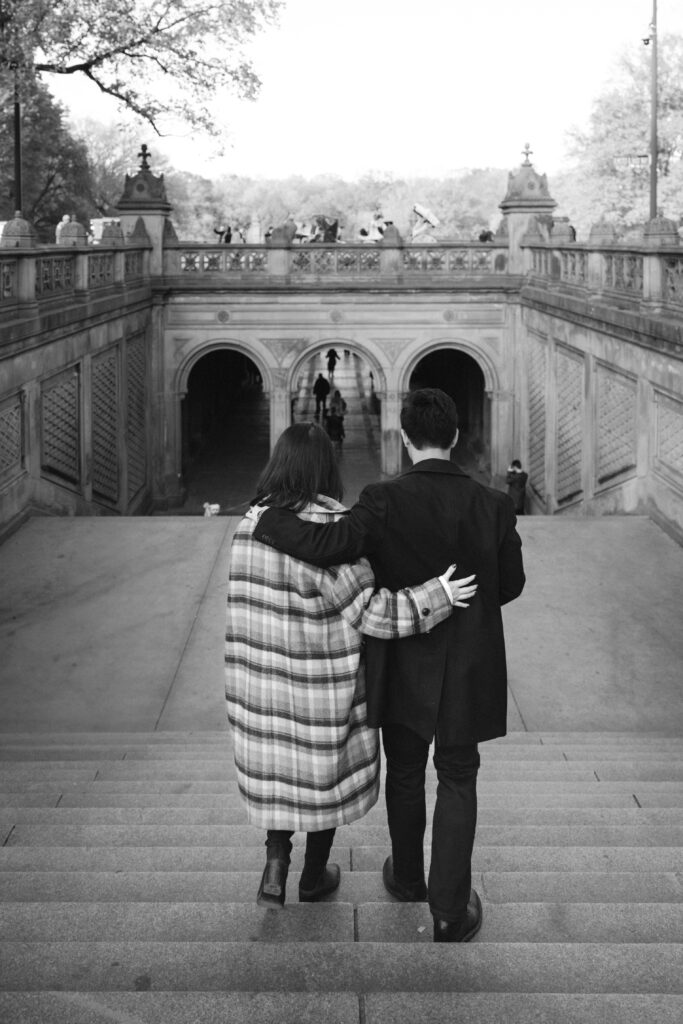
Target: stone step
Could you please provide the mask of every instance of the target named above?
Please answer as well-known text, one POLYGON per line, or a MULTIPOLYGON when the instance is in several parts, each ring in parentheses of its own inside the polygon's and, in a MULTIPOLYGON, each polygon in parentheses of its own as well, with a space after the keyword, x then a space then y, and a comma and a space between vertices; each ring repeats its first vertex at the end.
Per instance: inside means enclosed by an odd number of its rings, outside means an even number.
POLYGON ((683 997, 677 995, 534 993, 420 993, 408 992, 356 994, 346 993, 198 992, 53 992, 0 992, 0 1019, 15 1024, 111 1024, 114 1020, 142 1024, 258 1024, 386 1024, 442 1024, 456 1020, 460 1024, 529 1024, 533 1021, 554 1024, 643 1024, 644 1020, 665 1024, 679 1024, 683 1016, 683 997))
MULTIPOLYGON (((65 935, 79 942, 161 941, 166 942, 329 942, 432 943, 432 920, 427 904, 363 903, 355 911, 351 903, 288 904, 285 913, 271 913, 251 903, 210 903, 68 902, 38 903, 16 902, 3 904, 0 920, 0 942, 60 942, 65 935)), ((497 904, 485 903, 484 922, 476 942, 598 943, 677 943, 683 933, 683 904, 657 903, 641 904, 613 903, 517 903, 497 904)))
MULTIPOLYGON (((235 783, 169 782, 97 782, 71 783, 30 782, 22 786, 14 785, 1 793, 0 807, 28 806, 67 806, 208 807, 241 806, 242 802, 235 783)), ((578 785, 557 783, 553 784, 513 785, 480 783, 478 787, 480 809, 515 810, 521 814, 526 808, 632 808, 636 807, 665 808, 683 808, 683 787, 677 783, 640 783, 633 784, 609 783, 578 785)), ((434 806, 435 787, 430 784, 427 788, 427 806, 434 806)))
MULTIPOLYGON (((40 774, 28 769, 25 778, 18 774, 0 784, 0 789, 7 793, 28 792, 43 792, 55 793, 84 792, 200 793, 237 793, 237 782, 233 779, 206 780, 201 777, 192 779, 150 778, 96 778, 89 772, 70 771, 40 774)), ((633 793, 635 785, 645 793, 680 794, 683 789, 678 781, 600 781, 593 776, 586 781, 542 778, 534 781, 480 780, 477 791, 489 798, 493 795, 507 802, 512 795, 523 803, 534 794, 546 795, 550 801, 564 794, 614 794, 633 793)), ((436 791, 436 778, 428 777, 426 784, 427 797, 433 799, 436 791)))
MULTIPOLYGON (((100 871, 104 872, 147 871, 252 871, 263 853, 263 846, 246 846, 216 846, 132 847, 6 846, 0 849, 0 871, 40 872, 45 871, 100 871)), ((475 843, 472 865, 475 871, 526 872, 533 871, 669 872, 681 869, 681 853, 678 847, 508 847, 498 846, 480 847, 475 843)), ((390 847, 388 841, 382 846, 350 846, 334 843, 333 858, 344 871, 353 869, 357 872, 380 872, 390 847)), ((300 871, 303 864, 304 844, 299 840, 292 851, 292 871, 300 871)), ((425 861, 429 863, 429 844, 425 848, 425 861)))
POLYGON ((427 943, 329 942, 325 943, 195 942, 63 942, 0 943, 0 989, 39 991, 67 990, 73 992, 152 990, 177 991, 263 991, 265 980, 271 992, 350 992, 360 994, 409 992, 630 993, 681 995, 683 991, 683 946, 674 944, 572 943, 472 943, 456 947, 427 943))
MULTIPOLYGON (((88 780, 107 781, 128 780, 213 781, 236 780, 236 771, 232 759, 203 761, 170 759, 137 759, 118 760, 94 759, 87 761, 21 761, 4 762, 0 770, 0 787, 4 789, 13 783, 33 781, 42 779, 72 781, 88 780)), ((480 782, 599 782, 664 781, 673 782, 683 780, 683 760, 604 761, 596 760, 589 762, 550 761, 544 762, 502 761, 483 763, 479 773, 480 782)))
MULTIPOLYGON (((0 733, 0 743, 3 747, 16 746, 101 746, 112 745, 131 746, 158 745, 212 747, 231 742, 231 731, 226 719, 225 727, 219 730, 194 731, 180 730, 139 731, 11 732, 0 733)), ((511 746, 543 746, 566 745, 598 747, 617 746, 627 749, 660 744, 680 749, 680 736, 674 733, 656 732, 603 732, 569 731, 557 732, 535 731, 511 731, 505 736, 486 743, 481 749, 489 749, 511 746)))
MULTIPOLYGON (((262 870, 262 853, 256 850, 252 870, 151 871, 0 871, 0 902, 65 902, 82 901, 203 902, 250 903, 254 901, 262 870)), ((668 903, 683 901, 683 889, 677 872, 558 871, 514 872, 485 871, 473 873, 473 883, 484 900, 495 902, 595 902, 668 903)), ((354 871, 343 871, 340 888, 329 900, 357 904, 367 902, 387 902, 392 900, 383 887, 381 871, 354 871)), ((299 875, 293 874, 290 897, 293 902, 297 901, 296 886, 299 875)))
MULTIPOLYGON (((239 801, 220 806, 195 806, 186 804, 177 806, 140 806, 136 803, 122 806, 92 805, 84 799, 75 807, 73 801, 62 800, 58 806, 24 806, 0 807, 0 824, 63 825, 162 825, 177 827, 195 825, 247 825, 247 808, 239 801)), ((547 825, 632 825, 683 826, 683 808, 639 808, 631 801, 624 807, 571 807, 513 808, 485 806, 478 811, 478 827, 512 825, 519 827, 547 825)), ((357 823, 357 827, 380 826, 386 823, 386 811, 383 804, 379 804, 357 823)), ((434 808, 432 804, 427 804, 430 816, 434 808)))
MULTIPOLYGON (((28 762, 113 761, 123 760, 138 761, 174 761, 231 763, 233 756, 231 740, 227 737, 222 744, 177 745, 165 744, 67 745, 7 744, 0 736, 0 763, 28 762)), ((483 744, 480 749, 483 765, 505 762, 555 763, 572 762, 666 761, 667 755, 681 762, 681 747, 679 741, 657 741, 653 743, 630 744, 625 748, 610 746, 599 748, 594 745, 512 745, 500 746, 495 743, 483 744)))
MULTIPOLYGON (((93 812, 92 821, 98 812, 147 814, 150 821, 156 816, 167 815, 178 823, 209 821, 221 814, 234 816, 245 807, 237 790, 229 793, 200 793, 150 792, 146 789, 126 790, 108 788, 94 789, 27 793, 17 792, 0 794, 0 820, 15 819, 18 813, 49 811, 93 812)), ((611 823, 636 824, 640 822, 680 824, 683 820, 683 805, 670 807, 652 806, 639 807, 632 793, 624 790, 603 800, 592 799, 601 795, 593 790, 588 794, 558 794, 556 799, 548 798, 542 803, 531 800, 524 806, 512 806, 509 800, 495 799, 493 795, 480 797, 478 819, 480 824, 526 823, 531 824, 611 823)), ((366 824, 377 824, 378 820, 386 820, 385 801, 381 798, 363 819, 366 824)), ((430 795, 426 805, 430 815, 434 808, 434 799, 430 795)))
MULTIPOLYGON (((203 846, 263 845, 262 831, 248 825, 81 825, 33 825, 20 823, 13 827, 7 841, 9 846, 160 846, 187 845, 188 841, 203 846)), ((477 828, 477 846, 599 846, 680 847, 683 843, 683 826, 679 825, 483 825, 477 828)), ((373 827, 361 824, 337 828, 336 840, 340 845, 356 844, 361 846, 386 845, 388 834, 386 825, 373 827)))

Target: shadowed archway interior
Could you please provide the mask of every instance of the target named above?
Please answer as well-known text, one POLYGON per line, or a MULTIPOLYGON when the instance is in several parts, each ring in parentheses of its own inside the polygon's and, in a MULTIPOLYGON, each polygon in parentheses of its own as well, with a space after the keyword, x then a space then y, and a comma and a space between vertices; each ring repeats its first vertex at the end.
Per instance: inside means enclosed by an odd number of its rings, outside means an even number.
POLYGON ((452 458, 466 471, 485 483, 489 484, 491 470, 489 409, 485 394, 484 374, 476 361, 465 352, 449 348, 443 348, 432 351, 420 360, 411 374, 409 384, 410 390, 426 387, 437 387, 447 393, 455 402, 458 410, 459 436, 452 458))
POLYGON ((189 514, 201 514, 204 502, 219 504, 223 514, 239 514, 245 510, 254 494, 255 483, 269 456, 269 403, 264 393, 262 377, 255 363, 242 353, 227 348, 212 351, 199 359, 190 372, 186 396, 182 403, 182 470, 187 497, 180 511, 189 514))

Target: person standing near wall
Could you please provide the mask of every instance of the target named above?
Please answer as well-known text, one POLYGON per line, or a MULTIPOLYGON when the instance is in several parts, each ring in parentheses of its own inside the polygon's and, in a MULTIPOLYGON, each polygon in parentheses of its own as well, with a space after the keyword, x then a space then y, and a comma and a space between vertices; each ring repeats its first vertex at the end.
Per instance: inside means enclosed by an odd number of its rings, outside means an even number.
POLYGON ((520 460, 514 459, 508 468, 506 476, 507 492, 512 499, 515 509, 515 514, 520 515, 525 514, 526 486, 528 478, 528 474, 523 470, 520 460))

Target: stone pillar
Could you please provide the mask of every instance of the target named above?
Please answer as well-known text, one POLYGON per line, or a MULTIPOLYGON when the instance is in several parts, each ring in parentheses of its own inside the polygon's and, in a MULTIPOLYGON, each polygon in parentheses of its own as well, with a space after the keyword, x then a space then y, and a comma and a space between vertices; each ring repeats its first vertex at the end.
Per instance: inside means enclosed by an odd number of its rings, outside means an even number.
POLYGON ((154 277, 163 274, 163 250, 165 242, 178 239, 169 217, 172 208, 167 198, 163 175, 157 176, 153 175, 149 167, 150 153, 143 144, 140 154, 141 162, 139 171, 134 176, 126 175, 123 194, 118 203, 117 212, 124 238, 129 241, 138 227, 138 220, 142 220, 152 246, 150 261, 150 272, 154 277))
POLYGON ((401 250, 403 246, 403 241, 399 232, 395 225, 391 224, 386 227, 385 232, 379 245, 380 249, 380 267, 382 276, 395 278, 402 273, 402 269, 401 250))
POLYGON ((523 237, 529 228, 536 224, 543 237, 549 237, 552 221, 552 212, 557 205, 549 194, 546 176, 538 174, 529 160, 530 151, 527 145, 524 152, 525 160, 518 170, 509 174, 507 194, 500 205, 506 226, 505 231, 507 235, 509 256, 508 263, 508 272, 519 275, 526 271, 525 256, 522 246, 523 237))
POLYGON ((402 457, 402 440, 400 434, 400 414, 402 403, 402 393, 393 390, 377 396, 381 398, 381 472, 392 476, 400 472, 402 457))
POLYGON ((291 407, 292 395, 288 386, 287 371, 282 369, 272 371, 272 389, 270 393, 270 449, 271 453, 277 440, 282 433, 291 423, 291 407))
POLYGON ((658 251, 645 255, 643 263, 643 298, 652 311, 656 313, 661 311, 665 303, 666 294, 666 274, 661 249, 679 249, 680 241, 675 222, 660 216, 646 223, 644 227, 644 245, 649 249, 658 251))
MULTIPOLYGON (((28 251, 23 258, 17 260, 17 300, 22 303, 35 303, 36 299, 35 285, 36 281, 36 263, 35 254, 29 251, 36 248, 36 241, 35 232, 31 224, 22 217, 18 210, 13 219, 6 223, 0 237, 0 248, 28 251)), ((22 253, 14 253, 11 255, 22 255, 22 253)))

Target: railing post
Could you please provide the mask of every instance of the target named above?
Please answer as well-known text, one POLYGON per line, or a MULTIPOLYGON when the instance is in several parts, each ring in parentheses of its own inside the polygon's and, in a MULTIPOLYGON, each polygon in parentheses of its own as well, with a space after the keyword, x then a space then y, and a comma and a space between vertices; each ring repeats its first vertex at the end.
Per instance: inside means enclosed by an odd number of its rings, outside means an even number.
POLYGON ((643 260, 643 299, 653 312, 661 312, 666 300, 666 272, 664 262, 664 257, 661 252, 661 248, 679 249, 680 242, 678 232, 674 222, 660 216, 645 224, 644 231, 644 244, 649 249, 656 249, 660 251, 645 254, 643 260))

